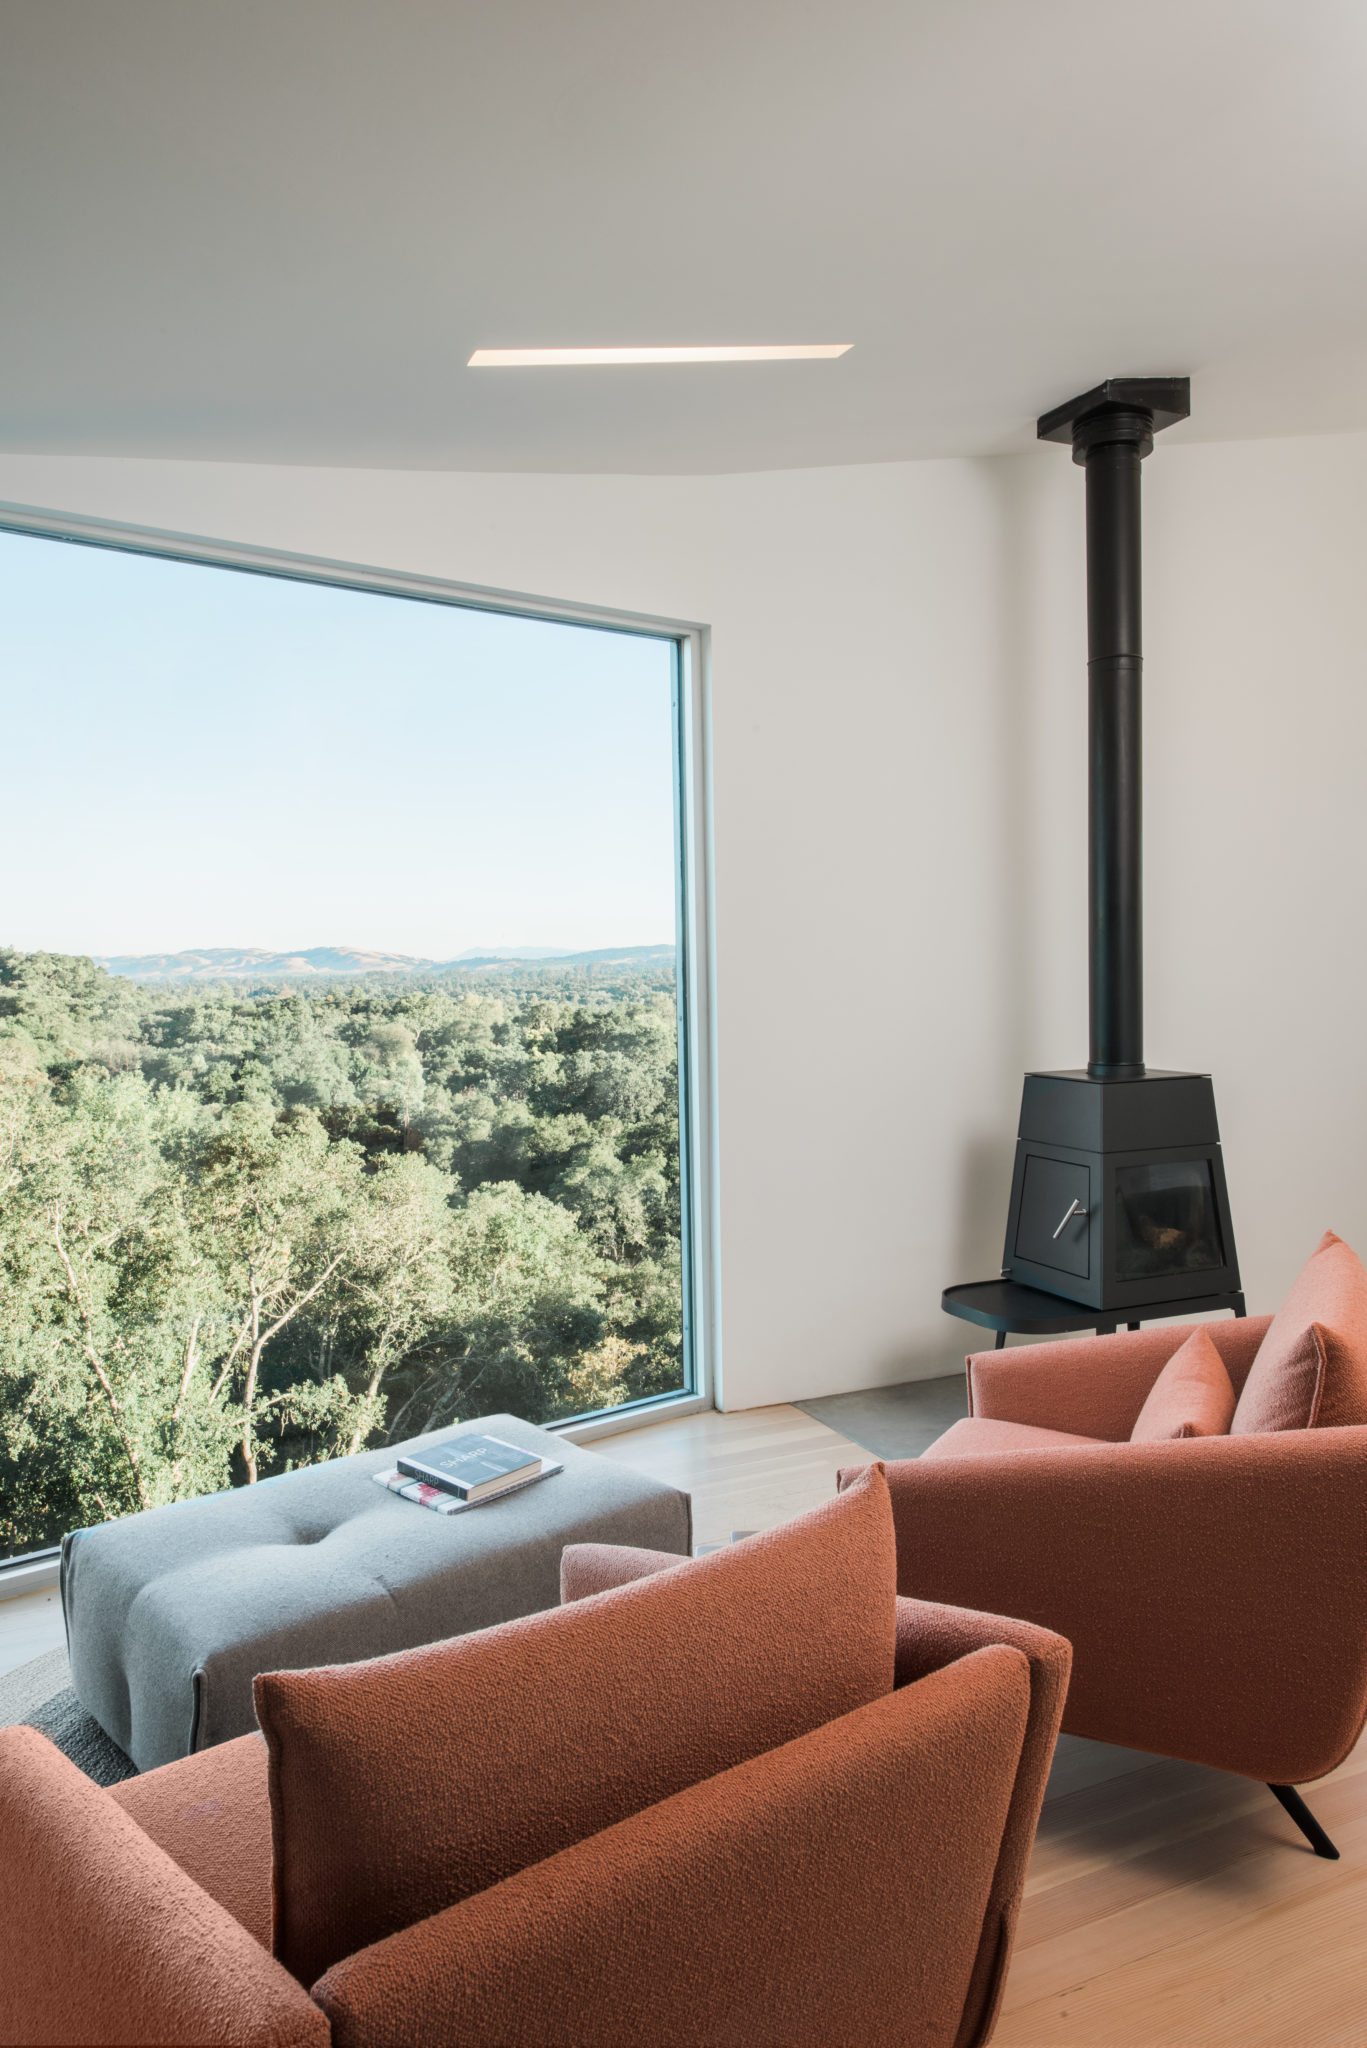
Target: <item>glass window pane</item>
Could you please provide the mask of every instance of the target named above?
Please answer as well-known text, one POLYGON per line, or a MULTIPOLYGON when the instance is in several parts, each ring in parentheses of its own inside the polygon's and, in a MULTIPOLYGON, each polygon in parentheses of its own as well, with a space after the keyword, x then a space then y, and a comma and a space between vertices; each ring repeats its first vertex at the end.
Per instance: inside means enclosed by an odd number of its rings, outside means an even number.
POLYGON ((28 1553, 78 1526, 502 1409, 545 1422, 685 1388, 676 1002, 675 643, 0 533, 0 654, 8 769, 0 848, 7 885, 0 969, 0 1556, 28 1553))

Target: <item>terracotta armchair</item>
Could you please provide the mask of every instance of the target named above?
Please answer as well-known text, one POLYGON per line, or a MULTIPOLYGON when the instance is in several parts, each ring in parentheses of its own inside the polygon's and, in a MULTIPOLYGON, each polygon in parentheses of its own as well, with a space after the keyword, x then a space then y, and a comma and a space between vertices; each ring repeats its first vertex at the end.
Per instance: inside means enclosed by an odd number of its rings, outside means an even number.
MULTIPOLYGON (((1338 1854, 1293 1787, 1329 1773, 1356 1744, 1367 1710, 1367 1423, 1131 1442, 1131 1431, 1163 1367, 1190 1333, 1185 1326, 979 1354, 967 1359, 970 1413, 918 1460, 887 1465, 897 1536, 899 1592, 1021 1617, 1068 1638, 1075 1657, 1063 1728, 1075 1734, 1220 1768, 1268 1783, 1320 1855, 1338 1854)), ((1264 1317, 1205 1326, 1239 1395, 1273 1319, 1264 1317)), ((1335 1414, 1351 1414, 1363 1388, 1340 1373, 1335 1414)))
POLYGON ((867 2042, 965 2048, 989 2038, 1068 1674, 1068 1645, 1031 1625, 895 1599, 892 1516, 880 1467, 839 1499, 771 1533, 697 1561, 590 1545, 566 1551, 562 1607, 460 1639, 358 1664, 257 1680, 263 1729, 102 1791, 31 1728, 0 1731, 0 2042, 379 2048, 419 2042, 474 2048, 748 2047, 863 2048, 867 2042))

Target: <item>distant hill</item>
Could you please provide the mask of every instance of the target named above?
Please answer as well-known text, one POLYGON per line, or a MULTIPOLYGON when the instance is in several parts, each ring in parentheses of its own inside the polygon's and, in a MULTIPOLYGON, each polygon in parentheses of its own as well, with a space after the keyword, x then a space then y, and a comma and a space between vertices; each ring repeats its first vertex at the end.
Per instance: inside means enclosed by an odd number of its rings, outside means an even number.
POLYGON ((604 948, 580 953, 556 953, 552 949, 529 948, 520 953, 507 950, 469 953, 444 961, 345 947, 319 947, 288 953, 249 948, 210 948, 169 954, 97 957, 96 964, 115 974, 138 982, 183 983, 308 981, 323 979, 355 979, 375 975, 390 978, 503 969, 523 964, 536 967, 609 966, 659 966, 672 963, 676 954, 673 945, 604 948))
POLYGON ((600 965, 604 966, 633 965, 643 966, 673 964, 676 957, 676 947, 672 944, 600 949, 570 954, 538 957, 534 964, 546 966, 600 965))
POLYGON ((139 981, 253 981, 381 974, 390 975, 430 971, 437 963, 413 957, 342 947, 323 947, 288 953, 249 948, 213 948, 169 954, 100 957, 95 962, 112 973, 139 981))
POLYGON ((473 962, 485 963, 492 960, 531 961, 546 958, 564 957, 564 947, 526 945, 522 946, 501 947, 477 946, 468 948, 447 965, 467 965, 473 962))

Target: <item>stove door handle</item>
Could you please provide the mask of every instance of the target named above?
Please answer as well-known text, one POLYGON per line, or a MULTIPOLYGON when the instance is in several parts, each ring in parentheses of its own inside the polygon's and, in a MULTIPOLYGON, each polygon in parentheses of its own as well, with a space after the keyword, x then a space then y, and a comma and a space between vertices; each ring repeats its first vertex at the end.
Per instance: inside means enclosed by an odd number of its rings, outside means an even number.
POLYGON ((1069 1208, 1052 1234, 1053 1240, 1057 1240, 1070 1220, 1076 1215, 1080 1218, 1085 1218, 1088 1212, 1080 1206, 1078 1199, 1074 1198, 1069 1208))

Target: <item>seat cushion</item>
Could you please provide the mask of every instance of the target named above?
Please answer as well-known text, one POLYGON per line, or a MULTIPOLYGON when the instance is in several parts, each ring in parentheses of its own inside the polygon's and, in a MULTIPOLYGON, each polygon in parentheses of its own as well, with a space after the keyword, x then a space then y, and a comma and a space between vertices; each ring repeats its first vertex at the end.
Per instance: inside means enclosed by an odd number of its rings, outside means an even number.
POLYGON ((271 1831, 266 1748, 259 1734, 252 1734, 135 1777, 111 1789, 110 1796, 177 1865, 267 1949, 271 1940, 271 1831))
POLYGON ((276 1954, 307 1985, 344 1956, 415 1923, 658 1801, 889 1693, 894 1679, 896 1562, 891 1509, 882 1465, 871 1466, 857 1487, 778 1529, 624 1586, 480 1633, 358 1665, 259 1676, 256 1708, 270 1751, 276 1954))
POLYGON ((1130 1442, 1153 1442, 1229 1433, 1237 1399, 1227 1369, 1205 1325, 1196 1326, 1165 1365, 1145 1401, 1131 1433, 1130 1442))
POLYGON ((1367 1273, 1354 1252, 1329 1230, 1296 1280, 1263 1339, 1239 1399, 1231 1427, 1232 1435, 1313 1427, 1353 1426, 1367 1423, 1367 1273))
POLYGON ((1004 1452, 1076 1446, 1090 1446, 1106 1440, 1036 1426, 995 1419, 970 1417, 957 1422, 920 1455, 925 1459, 991 1455, 1004 1452))

